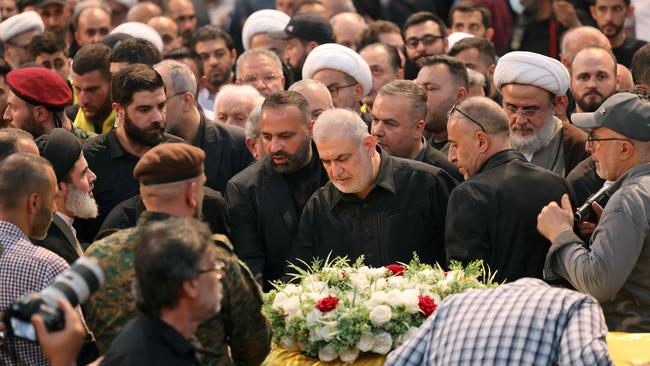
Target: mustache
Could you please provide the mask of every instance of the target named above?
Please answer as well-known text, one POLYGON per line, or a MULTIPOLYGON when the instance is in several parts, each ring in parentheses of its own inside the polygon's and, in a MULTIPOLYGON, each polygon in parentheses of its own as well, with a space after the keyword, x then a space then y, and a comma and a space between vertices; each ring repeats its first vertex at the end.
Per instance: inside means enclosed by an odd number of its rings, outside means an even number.
POLYGON ((271 158, 283 158, 281 157, 287 158, 290 156, 285 152, 281 150, 275 153, 271 154, 271 158))

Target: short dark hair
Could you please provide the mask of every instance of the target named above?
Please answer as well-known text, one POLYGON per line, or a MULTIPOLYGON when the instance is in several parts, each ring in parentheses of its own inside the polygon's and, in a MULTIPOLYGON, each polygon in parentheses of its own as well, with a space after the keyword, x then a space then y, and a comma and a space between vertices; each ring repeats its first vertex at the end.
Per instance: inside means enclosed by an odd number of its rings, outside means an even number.
POLYGON ((191 218, 171 218, 166 220, 151 223, 143 228, 140 235, 140 243, 135 247, 134 260, 134 265, 136 277, 136 304, 139 310, 146 314, 160 316, 161 310, 173 308, 178 304, 179 296, 184 282, 196 278, 200 273, 201 260, 212 245, 211 234, 207 224, 191 218))
POLYGON ((114 48, 111 55, 111 62, 125 62, 129 65, 139 63, 152 66, 162 60, 162 56, 160 52, 151 42, 138 38, 131 38, 123 41, 114 48))
POLYGON ((637 50, 632 59, 631 72, 633 77, 634 83, 638 85, 643 84, 650 87, 650 44, 646 44, 638 50, 637 50))
MULTIPOLYGON (((631 2, 631 0, 624 0, 624 2, 626 6, 630 6, 631 2)), ((598 0, 593 0, 589 2, 592 6, 595 6, 598 0)))
POLYGON ((486 39, 475 37, 468 37, 470 38, 465 38, 455 43, 449 51, 448 54, 449 56, 454 57, 460 53, 466 50, 471 49, 476 49, 481 57, 490 64, 496 64, 496 51, 493 43, 486 39))
POLYGON ((379 35, 383 33, 397 33, 401 35, 401 31, 398 26, 394 23, 389 21, 383 20, 378 20, 370 23, 364 32, 361 40, 360 47, 362 48, 368 45, 380 42, 379 35))
POLYGON ((143 91, 148 91, 152 92, 160 88, 164 88, 164 83, 162 77, 151 66, 142 64, 129 65, 118 72, 115 76, 112 83, 112 91, 113 101, 124 107, 128 106, 133 100, 133 96, 136 92, 143 91))
POLYGON ((199 55, 188 47, 182 46, 183 47, 178 47, 172 50, 164 56, 164 59, 168 59, 172 60, 181 61, 185 59, 191 59, 196 62, 200 77, 204 75, 204 70, 203 63, 199 55))
POLYGON ((366 49, 373 47, 379 47, 384 49, 388 53, 389 59, 389 63, 392 69, 396 71, 402 68, 401 64, 401 60, 398 52, 396 48, 390 45, 379 42, 364 46, 360 52, 366 49))
POLYGON ((34 59, 41 54, 53 54, 58 52, 62 52, 67 58, 67 54, 68 55, 65 42, 62 37, 58 35, 51 32, 44 32, 33 37, 28 47, 28 50, 30 54, 32 59, 34 59))
POLYGON ((5 59, 0 58, 0 77, 6 77, 7 74, 12 71, 11 65, 4 60, 5 59))
POLYGON ((13 128, 5 128, 0 130, 0 161, 4 160, 8 156, 19 152, 18 144, 20 141, 29 140, 34 141, 33 136, 28 132, 21 129, 13 128))
POLYGON ((306 125, 311 119, 308 101, 299 93, 294 91, 279 91, 268 96, 264 101, 261 108, 262 110, 269 108, 277 108, 289 106, 296 106, 303 116, 303 121, 306 125))
POLYGON ((451 75, 453 80, 457 83, 458 86, 462 86, 468 89, 469 85, 467 70, 463 63, 457 60, 450 56, 446 55, 436 55, 434 56, 426 56, 419 59, 418 64, 422 68, 429 66, 433 66, 439 64, 446 65, 451 75))
POLYGON ((0 207, 7 210, 13 210, 18 209, 24 199, 31 194, 36 192, 42 195, 46 192, 46 188, 50 185, 50 179, 46 168, 52 166, 46 159, 34 154, 17 152, 7 157, 0 162, 0 207))
POLYGON ((311 5, 322 5, 324 6, 323 2, 319 0, 302 0, 298 2, 293 8, 294 13, 298 13, 298 12, 302 6, 311 5))
POLYGON ((404 37, 407 29, 413 26, 424 23, 428 21, 432 21, 438 24, 440 31, 440 36, 446 36, 446 26, 444 21, 438 16, 430 12, 420 11, 409 16, 404 24, 402 33, 404 37))
POLYGON ((193 34, 190 44, 192 50, 196 51, 195 47, 197 43, 206 41, 217 40, 223 40, 225 43, 227 48, 232 51, 234 48, 234 44, 231 36, 226 31, 219 27, 214 25, 207 25, 197 29, 193 34))
POLYGON ((477 11, 481 12, 482 21, 483 25, 486 29, 491 27, 491 19, 492 15, 490 10, 484 6, 471 0, 463 0, 457 4, 452 7, 449 13, 449 27, 453 26, 453 14, 458 11, 458 12, 469 13, 477 11))
POLYGON ((110 66, 111 48, 105 45, 97 43, 99 44, 91 44, 84 46, 75 54, 72 67, 75 74, 82 75, 94 71, 99 71, 104 79, 110 81, 111 79, 110 66))

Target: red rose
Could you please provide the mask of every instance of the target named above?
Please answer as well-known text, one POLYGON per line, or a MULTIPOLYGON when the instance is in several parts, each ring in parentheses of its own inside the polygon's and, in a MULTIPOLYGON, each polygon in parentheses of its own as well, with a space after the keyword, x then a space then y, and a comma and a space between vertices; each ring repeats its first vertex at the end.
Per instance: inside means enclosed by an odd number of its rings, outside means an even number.
POLYGON ((444 274, 445 279, 448 275, 449 273, 450 272, 445 271, 444 274))
POLYGON ((423 314, 425 318, 427 318, 436 310, 437 306, 435 302, 431 297, 427 296, 420 295, 419 297, 418 295, 418 301, 419 299, 418 305, 423 314))
POLYGON ((337 306, 339 301, 338 299, 332 296, 328 296, 324 298, 317 302, 316 307, 319 310, 324 313, 334 310, 337 306))
POLYGON ((386 268, 394 274, 392 275, 398 276, 402 276, 404 272, 405 268, 404 266, 397 264, 391 264, 384 267, 386 268))
POLYGON ((341 277, 344 278, 346 277, 346 272, 342 271, 341 272, 341 277))

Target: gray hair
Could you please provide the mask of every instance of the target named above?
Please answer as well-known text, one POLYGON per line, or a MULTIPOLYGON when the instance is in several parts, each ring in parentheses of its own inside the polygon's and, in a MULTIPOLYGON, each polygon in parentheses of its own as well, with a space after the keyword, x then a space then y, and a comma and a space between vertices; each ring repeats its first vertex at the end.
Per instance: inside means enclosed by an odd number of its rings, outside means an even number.
POLYGON ((425 90, 413 81, 409 80, 394 80, 384 85, 379 91, 377 95, 396 96, 405 97, 411 100, 411 111, 417 120, 424 119, 427 112, 427 95, 425 90))
POLYGON ((465 99, 457 107, 462 113, 456 112, 451 114, 450 118, 461 119, 468 123, 475 124, 464 115, 469 116, 481 125, 489 135, 509 135, 509 121, 505 112, 501 106, 488 97, 478 96, 465 99))
POLYGON ((228 84, 221 87, 218 93, 215 98, 215 103, 213 108, 215 111, 221 99, 227 96, 240 96, 252 101, 254 105, 256 105, 264 101, 264 97, 261 95, 257 89, 250 85, 242 85, 228 84))
POLYGON ((333 109, 333 103, 332 99, 331 94, 325 85, 321 82, 317 80, 313 79, 303 79, 291 85, 288 90, 290 91, 294 91, 302 95, 305 90, 311 88, 325 95, 328 101, 328 107, 333 109))
POLYGON ((313 132, 313 141, 317 144, 330 138, 345 136, 349 137, 355 145, 361 146, 363 139, 369 135, 368 131, 368 127, 358 114, 348 109, 334 108, 325 111, 319 116, 314 125, 313 132))
POLYGON ((276 53, 269 50, 260 48, 251 49, 241 54, 237 60, 236 65, 236 77, 239 82, 240 78, 240 74, 239 73, 241 65, 250 59, 262 56, 269 58, 274 64, 279 77, 283 75, 282 62, 276 53))
POLYGON ((261 108, 262 104, 261 103, 257 105, 250 113, 245 123, 245 137, 248 139, 255 140, 261 136, 260 122, 261 108))
POLYGON ((486 80, 484 75, 477 71, 472 69, 467 68, 468 78, 470 88, 471 87, 475 85, 479 85, 481 87, 485 87, 486 83, 486 80))
MULTIPOLYGON (((175 94, 189 92, 196 98, 197 92, 197 82, 193 72, 187 65, 175 60, 165 60, 153 66, 157 71, 161 68, 166 68, 169 72, 169 80, 172 85, 167 85, 175 94)), ((166 96, 170 98, 170 95, 166 96)))

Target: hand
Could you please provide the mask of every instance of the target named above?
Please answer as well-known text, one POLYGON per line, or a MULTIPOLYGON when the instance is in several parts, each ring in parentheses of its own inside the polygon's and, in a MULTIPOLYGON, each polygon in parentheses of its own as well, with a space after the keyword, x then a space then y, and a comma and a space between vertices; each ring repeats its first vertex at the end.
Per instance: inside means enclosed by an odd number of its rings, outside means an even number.
POLYGON ((543 208, 538 217, 537 228, 540 233, 549 240, 553 242, 555 238, 565 231, 572 231, 574 219, 572 207, 567 194, 563 194, 560 207, 556 202, 552 202, 543 208))
POLYGON ((41 315, 33 315, 31 321, 36 331, 39 343, 46 358, 51 362, 52 366, 67 366, 76 364, 76 359, 86 335, 86 331, 81 319, 80 315, 70 304, 67 300, 59 299, 58 304, 64 313, 65 325, 63 330, 55 332, 48 332, 41 315))
POLYGON ((591 236, 597 225, 597 223, 602 215, 603 209, 597 202, 592 202, 592 212, 596 217, 595 224, 594 222, 584 221, 577 223, 576 226, 578 230, 582 237, 587 237, 591 236))
POLYGON ((582 24, 578 18, 576 12, 575 7, 569 2, 565 0, 558 0, 553 2, 553 9, 556 19, 566 28, 573 28, 581 26, 582 24))

